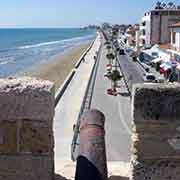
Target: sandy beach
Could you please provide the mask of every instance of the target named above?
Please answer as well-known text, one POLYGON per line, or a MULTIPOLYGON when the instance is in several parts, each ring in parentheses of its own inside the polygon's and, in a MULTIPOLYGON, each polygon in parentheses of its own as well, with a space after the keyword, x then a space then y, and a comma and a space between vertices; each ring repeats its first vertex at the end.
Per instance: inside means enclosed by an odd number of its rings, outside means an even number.
POLYGON ((30 69, 28 72, 24 73, 23 74, 23 75, 35 77, 43 79, 49 80, 55 83, 55 90, 57 90, 59 88, 73 68, 79 59, 80 57, 86 50, 90 45, 90 43, 84 43, 86 44, 81 44, 81 45, 72 49, 68 50, 65 52, 61 54, 56 56, 50 61, 46 63, 38 65, 30 69))

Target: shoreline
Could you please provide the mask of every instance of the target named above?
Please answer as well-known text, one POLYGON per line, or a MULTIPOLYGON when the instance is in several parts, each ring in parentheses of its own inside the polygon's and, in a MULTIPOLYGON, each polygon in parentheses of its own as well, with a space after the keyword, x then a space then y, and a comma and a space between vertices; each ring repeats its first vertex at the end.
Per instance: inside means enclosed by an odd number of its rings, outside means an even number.
POLYGON ((75 66, 79 59, 82 55, 88 48, 92 42, 94 40, 87 42, 85 42, 83 43, 54 56, 47 62, 41 64, 35 65, 29 69, 27 71, 20 74, 17 76, 27 76, 34 77, 42 79, 49 80, 55 83, 55 92, 57 91, 59 87, 63 84, 64 81, 75 66))

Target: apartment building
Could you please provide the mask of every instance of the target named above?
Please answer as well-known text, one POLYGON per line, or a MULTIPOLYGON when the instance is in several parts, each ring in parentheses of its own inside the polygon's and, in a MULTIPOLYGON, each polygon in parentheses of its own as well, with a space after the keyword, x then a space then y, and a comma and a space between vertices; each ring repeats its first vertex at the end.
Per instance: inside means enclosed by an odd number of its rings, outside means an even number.
POLYGON ((144 15, 142 18, 140 26, 140 46, 142 46, 152 44, 166 44, 171 42, 171 31, 169 27, 170 26, 173 24, 175 24, 178 22, 180 22, 180 8, 178 7, 169 8, 163 7, 165 8, 156 8, 144 14, 144 15))

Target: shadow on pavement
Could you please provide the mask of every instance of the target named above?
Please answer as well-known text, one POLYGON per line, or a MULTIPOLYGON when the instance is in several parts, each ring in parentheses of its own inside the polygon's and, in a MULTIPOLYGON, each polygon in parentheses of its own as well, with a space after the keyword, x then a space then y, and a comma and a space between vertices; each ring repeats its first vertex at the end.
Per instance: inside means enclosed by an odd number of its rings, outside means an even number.
POLYGON ((70 180, 58 174, 55 175, 55 180, 70 180))
POLYGON ((129 180, 129 178, 127 177, 115 176, 111 176, 111 178, 110 176, 108 180, 129 180))

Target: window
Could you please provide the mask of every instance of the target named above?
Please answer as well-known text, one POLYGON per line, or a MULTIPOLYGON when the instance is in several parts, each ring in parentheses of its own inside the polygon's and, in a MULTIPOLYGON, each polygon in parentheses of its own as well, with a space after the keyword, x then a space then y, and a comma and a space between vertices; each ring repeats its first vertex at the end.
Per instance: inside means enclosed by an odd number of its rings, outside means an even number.
POLYGON ((143 28, 142 33, 144 36, 146 33, 146 32, 143 28))
POLYGON ((176 42, 176 32, 172 32, 172 43, 175 44, 176 42))

